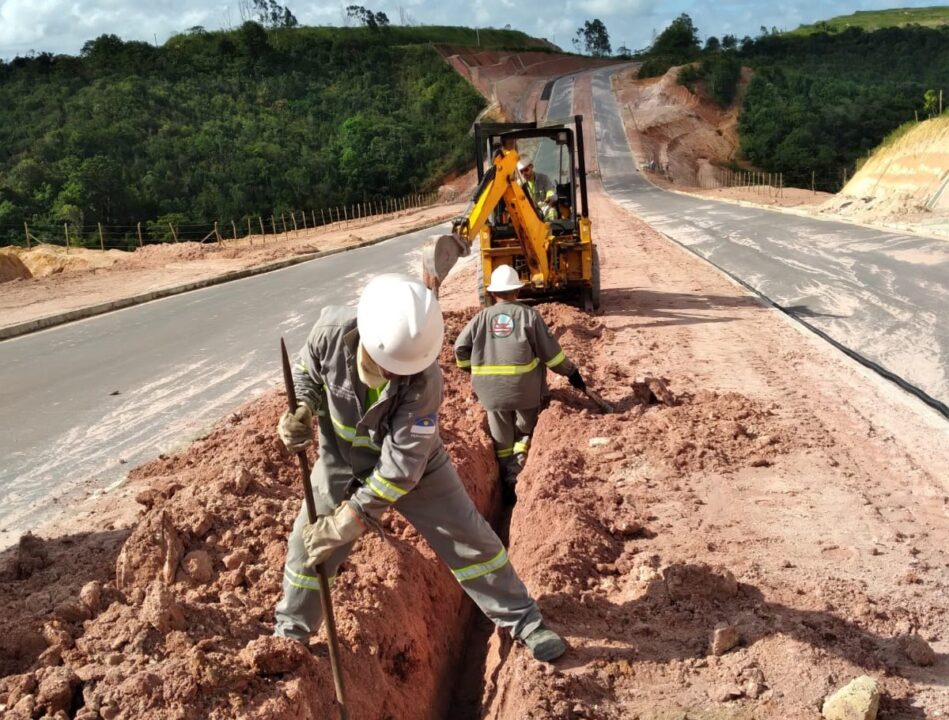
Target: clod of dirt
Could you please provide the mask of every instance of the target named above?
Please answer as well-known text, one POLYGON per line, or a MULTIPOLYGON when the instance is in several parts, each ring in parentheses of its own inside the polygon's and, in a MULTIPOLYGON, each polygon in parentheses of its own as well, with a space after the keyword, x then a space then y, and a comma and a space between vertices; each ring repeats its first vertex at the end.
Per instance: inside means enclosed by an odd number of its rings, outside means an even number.
POLYGON ((205 550, 195 550, 187 554, 183 561, 183 568, 192 581, 198 584, 205 584, 211 581, 213 574, 213 567, 210 555, 205 550))
POLYGON ((68 667, 54 667, 43 671, 36 694, 36 700, 37 706, 45 708, 48 714, 53 715, 60 712, 65 712, 70 709, 77 689, 80 683, 79 677, 68 667))
POLYGON ((716 568, 705 563, 676 565, 665 568, 661 573, 669 598, 674 601, 697 600, 724 600, 734 597, 738 590, 738 584, 732 572, 724 568, 716 568))
POLYGON ((20 538, 16 556, 16 566, 17 574, 20 579, 28 578, 35 572, 49 565, 49 557, 42 540, 31 533, 28 532, 20 538))
POLYGON ((81 588, 79 597, 80 601, 90 613, 95 613, 99 608, 102 596, 102 584, 98 581, 90 581, 81 588))
POLYGON ((828 697, 822 705, 822 715, 825 720, 875 720, 879 708, 880 696, 876 681, 870 677, 865 675, 857 678, 828 697))
POLYGON ((142 605, 141 618, 165 636, 173 630, 184 630, 187 626, 184 610, 176 601, 172 592, 161 580, 156 579, 150 587, 142 605))
POLYGON ((936 656, 934 651, 930 645, 921 637, 917 634, 905 636, 900 639, 900 645, 903 651, 910 660, 915 664, 921 666, 932 666, 935 662, 936 656))
POLYGON ((123 590, 138 586, 145 586, 152 578, 161 577, 169 584, 174 581, 179 563, 184 553, 184 546, 177 529, 168 514, 164 512, 149 514, 123 547, 116 564, 116 582, 118 587, 123 590))
POLYGON ((238 468, 233 479, 233 491, 235 495, 240 496, 244 495, 253 480, 253 474, 244 466, 238 468))
POLYGON ((250 641, 240 653, 239 658, 247 667, 259 675, 276 675, 292 671, 307 662, 312 662, 312 657, 306 647, 298 641, 286 638, 265 636, 250 641))
POLYGON ((719 625, 713 632, 711 640, 711 654, 718 656, 723 655, 738 645, 740 641, 740 633, 738 627, 731 625, 719 625))

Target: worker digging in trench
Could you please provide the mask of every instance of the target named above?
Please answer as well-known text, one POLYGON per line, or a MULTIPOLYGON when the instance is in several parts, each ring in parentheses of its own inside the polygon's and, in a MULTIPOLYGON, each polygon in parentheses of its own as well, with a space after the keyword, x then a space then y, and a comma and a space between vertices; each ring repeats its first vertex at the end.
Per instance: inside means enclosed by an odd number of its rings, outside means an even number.
POLYGON ((577 367, 566 356, 538 311, 516 300, 523 285, 513 267, 500 264, 492 273, 488 291, 496 303, 482 310, 469 321, 456 340, 454 350, 458 367, 471 374, 474 391, 485 410, 499 468, 502 491, 506 502, 513 505, 517 478, 525 464, 532 434, 546 394, 546 369, 566 376, 571 385, 581 391, 586 390, 586 384, 577 367))
POLYGON ((318 519, 310 524, 303 506, 289 535, 282 596, 276 608, 275 635, 305 641, 323 622, 316 567, 323 563, 331 579, 365 529, 377 529, 380 516, 390 506, 404 516, 428 542, 483 613, 529 648, 535 660, 550 662, 566 652, 564 639, 544 625, 539 608, 514 570, 502 542, 473 505, 439 437, 438 412, 442 399, 442 373, 436 361, 443 341, 443 318, 436 297, 421 283, 402 275, 378 275, 365 288, 356 307, 324 307, 293 367, 293 384, 300 405, 280 418, 276 432, 289 450, 298 451, 312 442, 313 418, 317 421, 320 453, 311 476, 318 519))

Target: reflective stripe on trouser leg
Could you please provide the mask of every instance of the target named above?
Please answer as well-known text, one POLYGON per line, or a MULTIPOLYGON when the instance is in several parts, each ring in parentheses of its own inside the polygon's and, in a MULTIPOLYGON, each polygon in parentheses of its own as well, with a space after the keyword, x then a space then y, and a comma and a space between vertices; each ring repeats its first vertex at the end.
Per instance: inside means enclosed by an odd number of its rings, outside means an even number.
MULTIPOLYGON (((318 584, 318 575, 315 567, 308 564, 302 538, 302 531, 308 520, 305 502, 303 502, 288 538, 287 555, 282 583, 283 594, 275 609, 275 634, 306 641, 309 635, 318 630, 322 621, 322 609, 318 584)), ((344 497, 346 487, 350 477, 339 472, 339 477, 330 487, 327 480, 323 480, 325 472, 314 472, 314 502, 317 515, 330 514, 344 497)), ((338 567, 351 551, 353 543, 340 548, 332 554, 325 564, 331 583, 338 567)))
POLYGON ((515 411, 500 410, 502 411, 486 411, 490 431, 496 456, 501 470, 502 478, 504 475, 504 471, 514 454, 515 434, 515 411))
POLYGON ((461 586, 487 617, 500 626, 509 629, 513 636, 522 638, 538 627, 542 620, 539 610, 509 561, 502 543, 474 505, 450 462, 446 459, 439 468, 426 474, 416 488, 395 503, 395 507, 420 533, 459 580, 461 586))

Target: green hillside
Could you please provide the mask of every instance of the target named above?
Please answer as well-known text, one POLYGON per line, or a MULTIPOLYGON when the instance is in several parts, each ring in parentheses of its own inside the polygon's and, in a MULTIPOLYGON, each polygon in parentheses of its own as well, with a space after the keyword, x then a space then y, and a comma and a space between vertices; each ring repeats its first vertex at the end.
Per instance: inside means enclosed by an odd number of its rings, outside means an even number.
POLYGON ((900 8, 872 11, 858 11, 850 15, 840 16, 807 25, 802 25, 786 34, 791 35, 806 35, 823 32, 828 33, 837 33, 852 27, 856 27, 868 32, 885 28, 900 27, 915 25, 926 27, 937 27, 949 24, 949 6, 934 6, 921 8, 900 8))
POLYGON ((23 222, 28 220, 36 235, 61 237, 62 223, 84 228, 82 240, 97 244, 96 223, 125 227, 131 242, 137 221, 193 225, 199 238, 216 219, 226 226, 244 217, 398 197, 430 187, 445 173, 463 167, 469 159, 468 129, 485 101, 438 56, 432 42, 489 47, 548 49, 546 44, 517 31, 427 27, 270 29, 248 22, 236 31, 207 33, 200 29, 173 37, 162 48, 105 35, 86 44, 80 57, 44 54, 0 64, 0 243, 23 243, 23 222))
POLYGON ((675 66, 690 64, 679 75, 679 82, 695 90, 699 86, 725 106, 737 95, 741 67, 751 68, 752 77, 742 96, 738 131, 742 155, 761 170, 783 173, 787 185, 810 186, 812 179, 819 189, 837 192, 844 178, 852 175, 857 161, 901 124, 939 111, 932 106, 940 91, 949 98, 949 25, 888 27, 871 32, 852 26, 838 33, 788 34, 763 31, 758 38, 709 37, 703 49, 698 32, 688 15, 680 15, 664 30, 643 57, 640 77, 656 76, 675 66))

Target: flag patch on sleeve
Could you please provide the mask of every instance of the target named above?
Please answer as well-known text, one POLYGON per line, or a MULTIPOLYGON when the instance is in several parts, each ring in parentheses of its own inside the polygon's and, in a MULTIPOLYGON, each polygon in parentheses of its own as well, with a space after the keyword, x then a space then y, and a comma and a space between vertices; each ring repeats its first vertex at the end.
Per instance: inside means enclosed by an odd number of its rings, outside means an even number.
POLYGON ((437 413, 433 413, 428 415, 416 418, 411 428, 410 433, 414 435, 428 436, 433 435, 437 432, 437 413))

